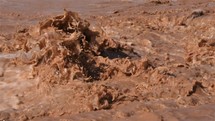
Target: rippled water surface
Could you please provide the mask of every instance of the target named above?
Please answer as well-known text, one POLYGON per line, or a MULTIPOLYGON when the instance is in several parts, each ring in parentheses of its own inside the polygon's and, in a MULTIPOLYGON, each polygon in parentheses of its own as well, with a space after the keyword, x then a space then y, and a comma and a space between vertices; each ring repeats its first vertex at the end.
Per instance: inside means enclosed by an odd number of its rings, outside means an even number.
POLYGON ((83 13, 100 13, 111 12, 112 10, 121 8, 132 5, 138 4, 143 2, 145 0, 0 0, 1 1, 0 10, 3 11, 12 11, 30 13, 37 13, 35 12, 43 13, 47 13, 58 12, 62 9, 65 8, 77 11, 83 13))

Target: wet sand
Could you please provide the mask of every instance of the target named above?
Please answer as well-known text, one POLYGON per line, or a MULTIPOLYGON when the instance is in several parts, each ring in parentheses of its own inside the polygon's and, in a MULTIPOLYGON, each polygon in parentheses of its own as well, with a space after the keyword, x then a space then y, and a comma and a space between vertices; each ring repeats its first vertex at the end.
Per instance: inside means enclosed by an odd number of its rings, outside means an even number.
POLYGON ((37 2, 24 0, 20 2, 2 0, 0 9, 1 13, 0 18, 0 95, 0 120, 11 121, 16 120, 25 121, 29 120, 38 121, 51 121, 55 120, 78 121, 186 121, 214 121, 215 117, 215 23, 215 2, 212 0, 159 0, 152 1, 148 0, 140 1, 95 1, 89 4, 83 4, 87 1, 81 1, 74 4, 68 0, 60 1, 56 0, 52 2, 50 7, 45 3, 50 1, 37 2), (70 10, 78 12, 79 14, 69 12, 70 10), (64 7, 69 11, 62 11, 64 7))

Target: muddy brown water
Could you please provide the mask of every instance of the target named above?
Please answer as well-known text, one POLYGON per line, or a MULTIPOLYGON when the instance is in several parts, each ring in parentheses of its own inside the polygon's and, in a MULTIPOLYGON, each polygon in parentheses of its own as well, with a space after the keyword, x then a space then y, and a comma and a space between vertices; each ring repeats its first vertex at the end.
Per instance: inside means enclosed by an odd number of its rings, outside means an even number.
MULTIPOLYGON (((214 121, 215 117, 215 27, 215 0, 155 0, 151 2, 148 0, 55 0, 51 1, 47 0, 40 1, 32 0, 0 0, 0 46, 1 50, 0 57, 0 120, 10 121, 17 120, 24 121, 28 120, 41 121, 65 120, 72 121, 164 121, 214 121), (35 41, 41 41, 43 40, 53 42, 64 41, 65 32, 60 34, 51 30, 46 30, 40 35, 33 30, 26 32, 24 28, 38 27, 38 23, 46 19, 63 13, 63 8, 78 12, 81 18, 88 20, 91 24, 91 29, 95 30, 101 34, 98 38, 90 34, 89 37, 96 38, 96 42, 105 41, 104 48, 100 44, 96 45, 91 41, 87 50, 93 52, 83 52, 80 60, 76 60, 78 63, 68 62, 66 67, 58 68, 56 72, 51 64, 57 59, 57 64, 62 64, 65 60, 58 61, 62 58, 62 55, 55 55, 53 60, 45 61, 38 67, 36 76, 32 75, 33 69, 36 63, 28 64, 24 64, 17 60, 22 57, 27 60, 32 57, 31 52, 43 54, 43 50, 36 47, 35 41), (82 68, 86 73, 85 77, 95 74, 104 75, 89 82, 80 77, 82 68), (20 49, 23 41, 29 41, 27 52, 20 49), (129 56, 123 53, 128 48, 133 53, 129 56), (77 78, 73 78, 74 70, 78 71, 77 78), (93 53, 96 47, 100 49, 97 54, 93 53), (101 72, 97 73, 94 67, 98 67, 101 72), (65 78, 58 79, 58 77, 66 74, 65 78), (123 45, 127 45, 122 47, 118 51, 117 47, 123 45), (19 29, 21 33, 14 33, 19 29)), ((82 36, 88 36, 85 31, 82 36)), ((51 47, 62 47, 54 45, 51 47)))
POLYGON ((103 13, 101 14, 112 12, 113 10, 117 10, 119 9, 127 6, 136 5, 140 3, 143 3, 144 0, 89 0, 82 0, 78 1, 72 0, 55 0, 51 1, 47 0, 40 1, 30 0, 20 0, 22 1, 14 0, 1 0, 1 11, 5 10, 5 12, 21 12, 31 14, 36 13, 45 14, 49 14, 54 12, 59 13, 59 11, 63 9, 63 8, 70 9, 77 12, 82 13, 89 14, 89 13, 93 14, 98 13, 103 13))
POLYGON ((38 22, 38 20, 39 20, 45 16, 55 15, 61 13, 61 12, 64 8, 70 10, 75 11, 83 15, 83 16, 88 15, 108 14, 112 13, 117 10, 124 8, 142 3, 143 3, 143 0, 89 0, 78 0, 80 1, 74 0, 52 0, 54 1, 46 0, 41 1, 29 0, 1 0, 0 7, 0 13, 1 31, 5 31, 8 32, 12 31, 15 26, 24 25, 22 24, 29 25, 34 24, 38 22), (9 30, 8 28, 13 28, 9 30))

